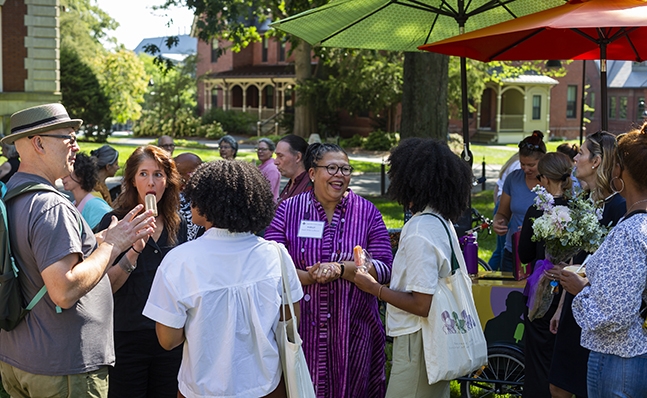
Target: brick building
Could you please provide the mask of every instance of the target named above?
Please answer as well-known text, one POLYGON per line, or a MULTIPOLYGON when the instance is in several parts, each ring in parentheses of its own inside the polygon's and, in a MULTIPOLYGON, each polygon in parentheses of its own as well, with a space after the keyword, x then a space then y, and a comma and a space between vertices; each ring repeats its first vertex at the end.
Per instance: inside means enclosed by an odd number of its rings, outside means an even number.
POLYGON ((57 0, 0 0, 0 132, 6 134, 9 127, 9 118, 12 113, 31 106, 60 101, 59 44, 58 16, 60 11, 57 0))

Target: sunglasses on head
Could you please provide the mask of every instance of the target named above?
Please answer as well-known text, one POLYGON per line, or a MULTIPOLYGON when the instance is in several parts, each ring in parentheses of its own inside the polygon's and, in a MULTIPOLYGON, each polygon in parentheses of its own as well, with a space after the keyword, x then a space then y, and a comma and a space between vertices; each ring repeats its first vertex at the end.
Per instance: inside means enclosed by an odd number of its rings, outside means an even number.
POLYGON ((531 151, 541 151, 543 152, 542 148, 537 144, 532 144, 531 142, 527 141, 523 141, 518 144, 518 148, 523 149, 523 148, 527 149, 531 151))

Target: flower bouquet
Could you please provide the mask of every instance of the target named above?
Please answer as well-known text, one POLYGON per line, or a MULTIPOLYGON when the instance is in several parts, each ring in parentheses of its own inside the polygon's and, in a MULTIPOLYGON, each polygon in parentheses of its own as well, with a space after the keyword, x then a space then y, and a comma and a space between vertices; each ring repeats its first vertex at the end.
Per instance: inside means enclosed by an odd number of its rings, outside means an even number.
POLYGON ((529 314, 530 321, 544 316, 551 304, 554 295, 557 291, 557 282, 548 277, 545 272, 556 264, 567 262, 581 250, 588 252, 594 252, 603 241, 609 229, 599 224, 599 214, 596 210, 594 203, 587 199, 582 191, 570 195, 567 200, 567 205, 555 205, 553 196, 542 187, 536 186, 533 190, 537 195, 534 206, 545 213, 541 216, 533 220, 533 241, 544 241, 546 250, 546 260, 537 260, 533 274, 528 280, 529 314))

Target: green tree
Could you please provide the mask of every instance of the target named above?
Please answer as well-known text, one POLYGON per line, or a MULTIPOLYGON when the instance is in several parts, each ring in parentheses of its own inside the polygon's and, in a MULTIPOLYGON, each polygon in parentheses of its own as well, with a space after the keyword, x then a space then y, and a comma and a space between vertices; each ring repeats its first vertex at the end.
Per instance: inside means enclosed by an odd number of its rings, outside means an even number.
MULTIPOLYGON (((141 104, 144 100, 143 96, 148 82, 141 62, 132 51, 125 50, 122 46, 117 46, 116 50, 109 51, 103 47, 101 40, 116 44, 115 39, 109 36, 111 31, 120 25, 104 11, 96 5, 95 0, 61 0, 62 9, 60 22, 61 36, 61 49, 78 55, 79 60, 90 67, 101 87, 104 97, 109 101, 109 108, 107 128, 114 122, 122 123, 139 118, 141 114, 141 104)), ((61 80, 74 81, 76 71, 71 68, 65 68, 61 66, 61 80), (63 75, 69 73, 73 76, 63 75)), ((103 103, 94 103, 90 102, 85 105, 91 113, 103 112, 103 103)))
POLYGON ((402 68, 403 54, 396 52, 324 48, 319 50, 319 63, 317 67, 316 78, 312 78, 298 88, 298 98, 314 104, 320 125, 319 132, 328 135, 336 135, 338 131, 337 112, 342 109, 353 115, 370 111, 375 117, 376 122, 391 131, 394 123, 392 116, 396 105, 402 100, 402 68))
POLYGON ((112 120, 118 123, 125 123, 130 120, 136 120, 140 117, 145 94, 148 81, 143 62, 131 51, 122 48, 114 52, 109 52, 95 58, 94 68, 98 72, 99 80, 108 99, 109 97, 112 120))
POLYGON ((96 126, 100 129, 108 129, 111 123, 110 116, 110 105, 99 83, 93 70, 87 64, 83 62, 75 51, 68 47, 63 47, 60 54, 61 84, 62 102, 70 114, 74 117, 83 119, 86 127, 96 126))

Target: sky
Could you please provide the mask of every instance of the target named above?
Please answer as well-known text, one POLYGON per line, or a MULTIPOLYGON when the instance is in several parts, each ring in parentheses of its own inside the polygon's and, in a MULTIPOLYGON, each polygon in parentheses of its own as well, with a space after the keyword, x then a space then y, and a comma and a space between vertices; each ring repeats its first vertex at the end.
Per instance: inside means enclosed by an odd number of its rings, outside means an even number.
POLYGON ((126 48, 132 50, 145 38, 184 34, 189 34, 194 14, 187 8, 178 8, 171 10, 166 17, 163 11, 153 11, 152 6, 164 4, 164 0, 96 0, 97 5, 121 25, 110 34, 117 39, 119 43, 124 44, 126 48), (171 27, 166 27, 171 18, 173 22, 171 27))

